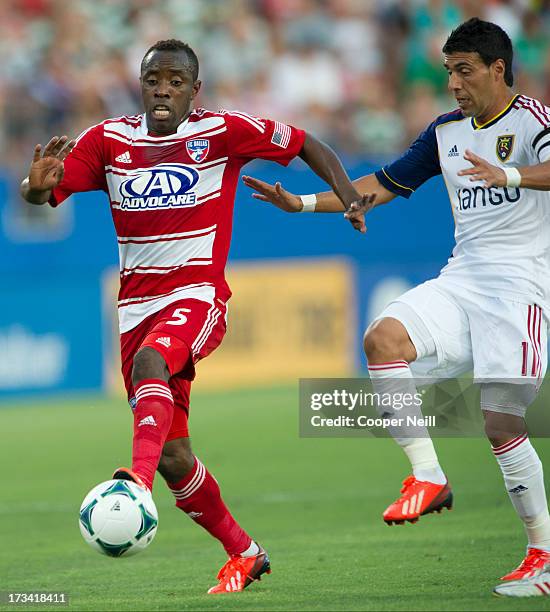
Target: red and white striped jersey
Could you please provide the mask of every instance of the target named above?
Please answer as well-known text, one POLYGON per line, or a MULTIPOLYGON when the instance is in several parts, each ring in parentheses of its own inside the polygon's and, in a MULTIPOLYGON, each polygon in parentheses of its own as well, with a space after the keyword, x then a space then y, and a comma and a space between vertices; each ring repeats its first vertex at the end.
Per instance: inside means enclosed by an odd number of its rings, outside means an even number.
POLYGON ((50 204, 55 207, 73 193, 96 190, 108 192, 118 242, 120 265, 119 320, 121 333, 131 330, 145 318, 176 300, 194 298, 211 303, 217 298, 225 302, 232 295, 223 275, 231 238, 234 199, 241 167, 254 158, 270 160, 286 165, 301 151, 305 137, 304 131, 271 120, 258 118, 236 111, 214 112, 196 108, 173 135, 161 137, 149 135, 145 115, 121 117, 107 120, 88 129, 79 136, 76 146, 66 159, 64 179, 51 195, 50 204))

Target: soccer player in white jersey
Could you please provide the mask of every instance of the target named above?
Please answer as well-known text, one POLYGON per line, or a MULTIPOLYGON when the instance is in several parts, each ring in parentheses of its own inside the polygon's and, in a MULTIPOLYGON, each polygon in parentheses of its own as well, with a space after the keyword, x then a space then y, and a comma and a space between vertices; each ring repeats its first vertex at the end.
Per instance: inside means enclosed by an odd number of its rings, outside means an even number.
MULTIPOLYGON (((267 554, 234 519, 222 499, 217 481, 192 452, 188 429, 189 394, 196 363, 218 347, 226 330, 226 305, 231 293, 223 275, 230 243, 235 192, 241 167, 255 157, 287 164, 298 155, 339 194, 345 207, 360 199, 334 151, 304 131, 272 120, 258 118, 239 112, 192 109, 200 88, 198 60, 193 50, 182 41, 170 40, 155 43, 143 57, 140 78, 145 114, 109 119, 88 129, 75 141, 54 137, 43 150, 37 144, 29 174, 20 187, 23 197, 31 203, 58 205, 74 192, 101 190, 108 194, 119 246, 120 270, 119 314, 123 375, 134 416, 132 469, 119 468, 112 477, 132 480, 151 490, 157 468, 174 494, 177 506, 222 543, 230 558, 218 574, 219 581, 209 593, 239 592, 271 569, 267 554)), ((94 248, 92 238, 83 248, 94 248)))
MULTIPOLYGON (((527 554, 520 566, 502 580, 518 580, 540 570, 550 559, 550 523, 541 463, 526 433, 524 413, 535 396, 547 366, 547 320, 550 302, 550 109, 538 101, 512 92, 512 45, 506 33, 497 25, 474 18, 454 29, 443 48, 445 66, 449 75, 449 87, 460 108, 434 120, 402 157, 373 174, 353 181, 359 191, 370 196, 344 214, 358 231, 365 232, 364 214, 371 208, 386 203, 398 195, 408 197, 429 178, 442 173, 454 212, 456 245, 451 258, 438 277, 411 290, 392 302, 367 330, 363 342, 375 391, 382 393, 391 389, 415 393, 414 374, 451 377, 473 370, 476 381, 481 384, 481 406, 485 419, 485 428, 511 500, 526 529, 528 540, 527 554)), ((452 505, 452 493, 427 430, 417 430, 414 438, 399 430, 391 433, 411 461, 412 475, 405 479, 399 500, 389 506, 382 517, 389 524, 417 521, 420 516, 452 505)), ((288 211, 342 212, 342 206, 330 192, 300 197, 251 177, 243 177, 246 184, 257 191, 254 196, 288 211)))

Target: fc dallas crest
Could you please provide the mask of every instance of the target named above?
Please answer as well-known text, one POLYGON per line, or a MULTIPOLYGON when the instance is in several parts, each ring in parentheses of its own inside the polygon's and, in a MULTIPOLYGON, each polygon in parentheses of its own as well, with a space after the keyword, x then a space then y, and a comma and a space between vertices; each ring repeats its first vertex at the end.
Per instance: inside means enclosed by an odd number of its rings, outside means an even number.
POLYGON ((192 160, 198 163, 203 161, 207 157, 209 150, 209 139, 194 139, 186 142, 187 151, 192 160))

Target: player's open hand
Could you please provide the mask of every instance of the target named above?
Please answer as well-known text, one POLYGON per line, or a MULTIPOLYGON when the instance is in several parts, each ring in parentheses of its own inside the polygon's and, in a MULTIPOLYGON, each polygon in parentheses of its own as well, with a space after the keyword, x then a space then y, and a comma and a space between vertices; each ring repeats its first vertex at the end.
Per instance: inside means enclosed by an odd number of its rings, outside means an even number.
POLYGON ((467 149, 464 155, 464 159, 472 164, 472 168, 465 169, 458 172, 458 176, 469 176, 471 182, 482 181, 484 187, 488 188, 493 186, 498 187, 504 187, 507 183, 506 175, 502 169, 489 163, 489 162, 467 149))
POLYGON ((53 137, 44 148, 43 152, 41 143, 35 146, 33 158, 29 172, 29 188, 34 192, 43 192, 50 191, 60 183, 63 177, 64 171, 64 160, 76 144, 76 140, 71 140, 66 136, 60 137, 53 137))
POLYGON ((367 229, 364 218, 366 213, 373 208, 376 194, 364 194, 360 200, 351 204, 348 210, 344 214, 344 218, 350 221, 350 222, 354 228, 362 233, 366 233, 367 229))
POLYGON ((256 192, 251 195, 255 199, 270 203, 284 211, 289 212, 300 212, 302 209, 302 201, 298 196, 289 192, 283 188, 280 182, 277 182, 273 185, 258 179, 248 176, 243 176, 242 179, 244 184, 256 192))

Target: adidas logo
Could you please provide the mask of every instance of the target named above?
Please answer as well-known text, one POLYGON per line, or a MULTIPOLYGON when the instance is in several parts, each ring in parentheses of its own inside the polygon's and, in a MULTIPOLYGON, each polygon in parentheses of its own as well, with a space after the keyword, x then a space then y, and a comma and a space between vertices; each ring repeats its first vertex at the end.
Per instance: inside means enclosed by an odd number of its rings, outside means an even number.
POLYGON ((190 511, 192 512, 187 513, 188 516, 193 519, 200 517, 204 513, 200 512, 196 512, 190 511))
POLYGON ((129 151, 126 151, 120 155, 115 158, 115 161, 128 164, 132 163, 132 159, 131 159, 129 151))
POLYGON ((518 486, 508 491, 510 492, 508 493, 517 494, 523 493, 523 492, 528 490, 528 487, 526 487, 523 485, 518 485, 518 486))
POLYGON ((110 511, 120 511, 121 509, 120 502, 117 500, 110 509, 110 511))
POLYGON ((168 348, 171 346, 171 341, 170 337, 159 337, 155 342, 160 344, 168 348))
POLYGON ((458 157, 459 155, 457 145, 455 145, 449 150, 448 155, 448 157, 458 157))
POLYGON ((145 425, 157 426, 156 422, 153 416, 149 415, 141 420, 138 425, 138 427, 145 425))

